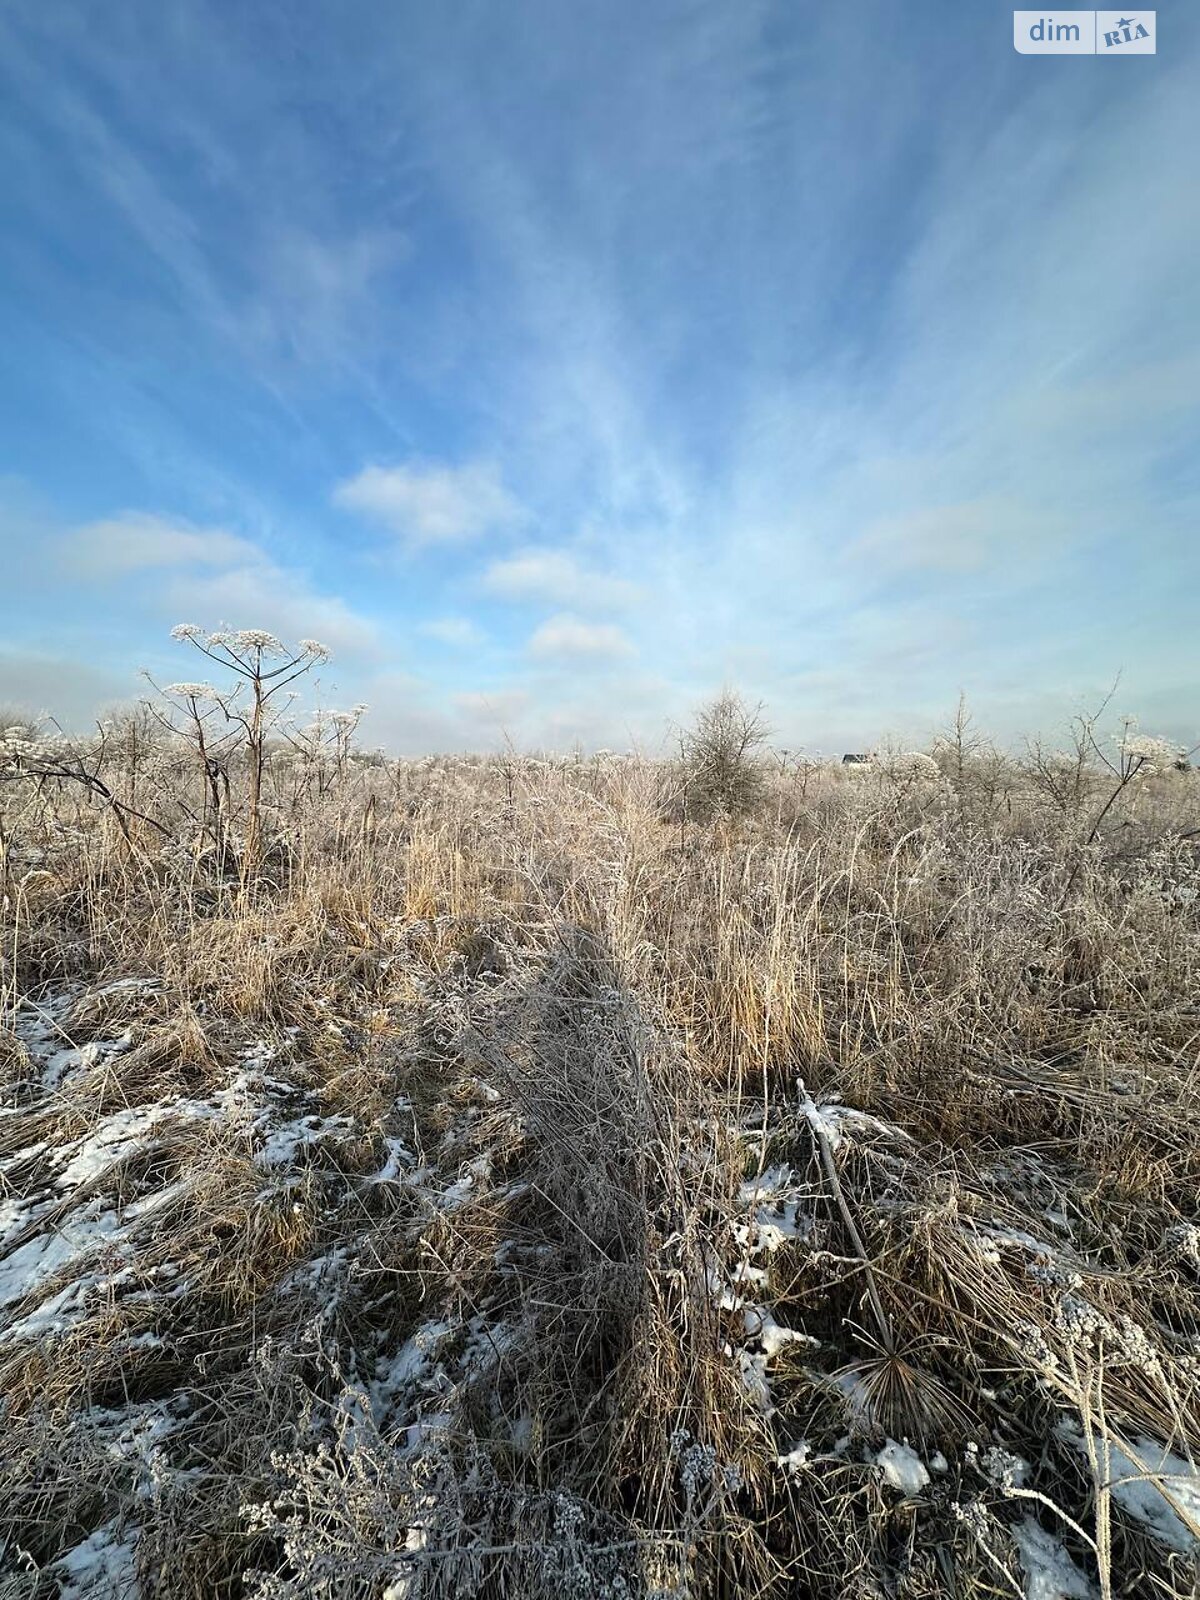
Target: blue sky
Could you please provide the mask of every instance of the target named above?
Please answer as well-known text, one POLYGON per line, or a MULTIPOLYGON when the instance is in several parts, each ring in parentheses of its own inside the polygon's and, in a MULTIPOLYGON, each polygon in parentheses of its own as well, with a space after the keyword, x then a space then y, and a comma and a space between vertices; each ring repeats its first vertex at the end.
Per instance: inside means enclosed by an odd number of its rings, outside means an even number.
POLYGON ((1194 7, 1159 7, 1157 56, 1124 60, 1016 55, 1010 10, 988 3, 514 0, 514 4, 84 3, 10 0, 0 13, 0 696, 77 721, 138 689, 137 668, 194 676, 168 630, 181 620, 318 637, 335 652, 321 691, 327 703, 369 702, 369 739, 396 749, 654 742, 723 682, 765 701, 780 742, 828 750, 863 747, 887 731, 920 738, 967 692, 981 721, 1003 737, 1055 727, 1122 675, 1117 700, 1151 731, 1200 740, 1200 663, 1195 646, 1200 368, 1200 87, 1194 7))

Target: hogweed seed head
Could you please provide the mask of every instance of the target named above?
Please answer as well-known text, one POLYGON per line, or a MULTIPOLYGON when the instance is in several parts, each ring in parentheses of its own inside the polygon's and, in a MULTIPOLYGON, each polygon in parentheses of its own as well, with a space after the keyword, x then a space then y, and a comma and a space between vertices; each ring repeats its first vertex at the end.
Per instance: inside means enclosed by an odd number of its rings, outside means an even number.
POLYGON ((262 629, 245 629, 233 631, 223 630, 209 635, 208 642, 210 646, 220 647, 236 656, 252 653, 271 656, 282 656, 288 654, 282 643, 274 634, 262 629))
POLYGON ((1124 741, 1122 748, 1123 754, 1131 764, 1136 763, 1136 772, 1147 776, 1173 769, 1184 754, 1179 747, 1162 738, 1142 735, 1124 741))
POLYGON ((166 686, 163 692, 194 700, 213 700, 217 699, 217 693, 213 686, 206 683, 181 682, 166 686))

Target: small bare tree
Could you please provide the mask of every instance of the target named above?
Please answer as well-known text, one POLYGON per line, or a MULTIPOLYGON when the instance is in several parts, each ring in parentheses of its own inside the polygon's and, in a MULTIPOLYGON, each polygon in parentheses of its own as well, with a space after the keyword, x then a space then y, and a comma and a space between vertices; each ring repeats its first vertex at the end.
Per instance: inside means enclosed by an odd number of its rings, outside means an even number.
POLYGON ((736 692, 726 688, 701 710, 692 729, 681 734, 684 815, 702 819, 750 814, 761 802, 766 792, 766 781, 758 756, 769 735, 760 704, 750 707, 736 692))
POLYGON ((953 720, 948 730, 936 739, 933 749, 934 757, 943 773, 949 781, 960 804, 964 803, 970 787, 973 761, 986 742, 975 730, 972 716, 967 705, 965 693, 960 692, 953 720))
POLYGON ((1106 819, 1127 792, 1135 790, 1145 778, 1174 770, 1190 753, 1161 738, 1139 734, 1134 718, 1122 717, 1118 734, 1110 740, 1101 735, 1101 720, 1112 696, 1112 690, 1097 712, 1078 715, 1072 726, 1072 749, 1049 757, 1038 743, 1030 748, 1030 770, 1036 786, 1049 795, 1075 832, 1074 858, 1059 905, 1066 907, 1091 847, 1097 842, 1106 819))
POLYGON ((954 716, 949 727, 933 741, 932 755, 954 792, 960 814, 972 811, 985 815, 990 812, 1009 781, 1011 767, 1004 754, 988 737, 977 730, 964 693, 960 693, 954 716))
POLYGON ((1091 758, 1090 720, 1082 717, 1073 729, 1069 748, 1049 748, 1040 739, 1028 744, 1025 765, 1036 792, 1040 793, 1059 814, 1065 824, 1071 824, 1081 816, 1095 787, 1096 777, 1091 758))

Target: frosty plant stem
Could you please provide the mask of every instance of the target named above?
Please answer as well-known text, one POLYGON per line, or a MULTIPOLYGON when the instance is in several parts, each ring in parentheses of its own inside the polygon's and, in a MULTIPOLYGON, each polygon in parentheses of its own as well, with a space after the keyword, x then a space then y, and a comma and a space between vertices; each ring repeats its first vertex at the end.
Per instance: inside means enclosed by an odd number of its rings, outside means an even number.
POLYGON ((895 1348, 892 1326, 880 1298, 872 1266, 863 1240, 849 1207, 838 1175, 826 1129, 819 1110, 813 1101, 802 1078, 797 1078, 797 1090, 802 1110, 811 1128, 819 1149, 822 1165, 848 1233, 863 1266, 868 1298, 876 1319, 884 1349, 891 1355, 895 1348))
POLYGON ((329 650, 312 639, 302 640, 294 651, 268 631, 256 629, 207 633, 193 624, 180 624, 172 630, 172 638, 190 643, 211 660, 234 671, 249 687, 250 703, 244 712, 236 704, 232 695, 222 701, 227 717, 239 725, 245 736, 247 752, 247 817, 241 875, 244 890, 251 884, 263 862, 261 803, 267 737, 277 719, 279 704, 271 704, 280 691, 329 657, 329 650))
POLYGON ((237 730, 229 731, 232 698, 241 686, 236 685, 232 695, 221 695, 210 685, 203 683, 175 683, 160 689, 148 672, 145 679, 164 697, 174 715, 164 715, 148 701, 144 704, 151 717, 171 735, 183 739, 195 749, 202 778, 200 821, 202 829, 209 826, 213 843, 223 863, 228 846, 226 820, 230 807, 229 757, 237 743, 237 730), (218 714, 225 718, 226 730, 222 735, 216 722, 218 714))
MULTIPOLYGON (((1084 852, 1093 846, 1100 834, 1103 823, 1118 800, 1138 780, 1175 767, 1196 752, 1186 751, 1164 740, 1138 734, 1136 721, 1130 717, 1123 718, 1114 754, 1110 757, 1097 733, 1098 714, 1077 718, 1076 747, 1078 772, 1082 773, 1086 759, 1094 755, 1111 778, 1114 785, 1095 817, 1083 843, 1084 852)), ((1060 901, 1060 910, 1067 905, 1083 865, 1084 853, 1077 854, 1060 901)))
POLYGON ((101 802, 113 816, 130 856, 137 855, 137 848, 127 820, 132 817, 148 825, 164 837, 169 837, 169 830, 153 817, 119 800, 101 774, 106 758, 108 740, 104 728, 100 726, 98 740, 89 752, 58 735, 50 734, 27 744, 1 773, 0 777, 13 781, 31 778, 38 782, 55 781, 77 785, 101 802))

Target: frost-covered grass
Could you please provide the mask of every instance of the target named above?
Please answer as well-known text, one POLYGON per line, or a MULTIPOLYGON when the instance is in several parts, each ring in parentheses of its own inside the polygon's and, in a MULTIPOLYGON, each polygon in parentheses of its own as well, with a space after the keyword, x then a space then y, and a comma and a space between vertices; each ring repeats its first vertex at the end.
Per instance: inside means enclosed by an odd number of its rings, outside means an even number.
POLYGON ((887 763, 853 774, 805 767, 765 776, 753 817, 681 824, 674 773, 638 758, 459 760, 318 767, 296 751, 265 763, 263 869, 253 882, 240 870, 234 814, 218 848, 200 831, 190 763, 139 746, 136 776, 116 745, 103 781, 152 823, 50 782, 1 784, 0 1077, 0 1596, 17 1597, 387 1597, 937 1597, 1194 1596, 1200 1567, 1200 778, 1161 771, 1129 784, 1109 811, 1099 775, 1056 790, 1038 769, 887 763))

